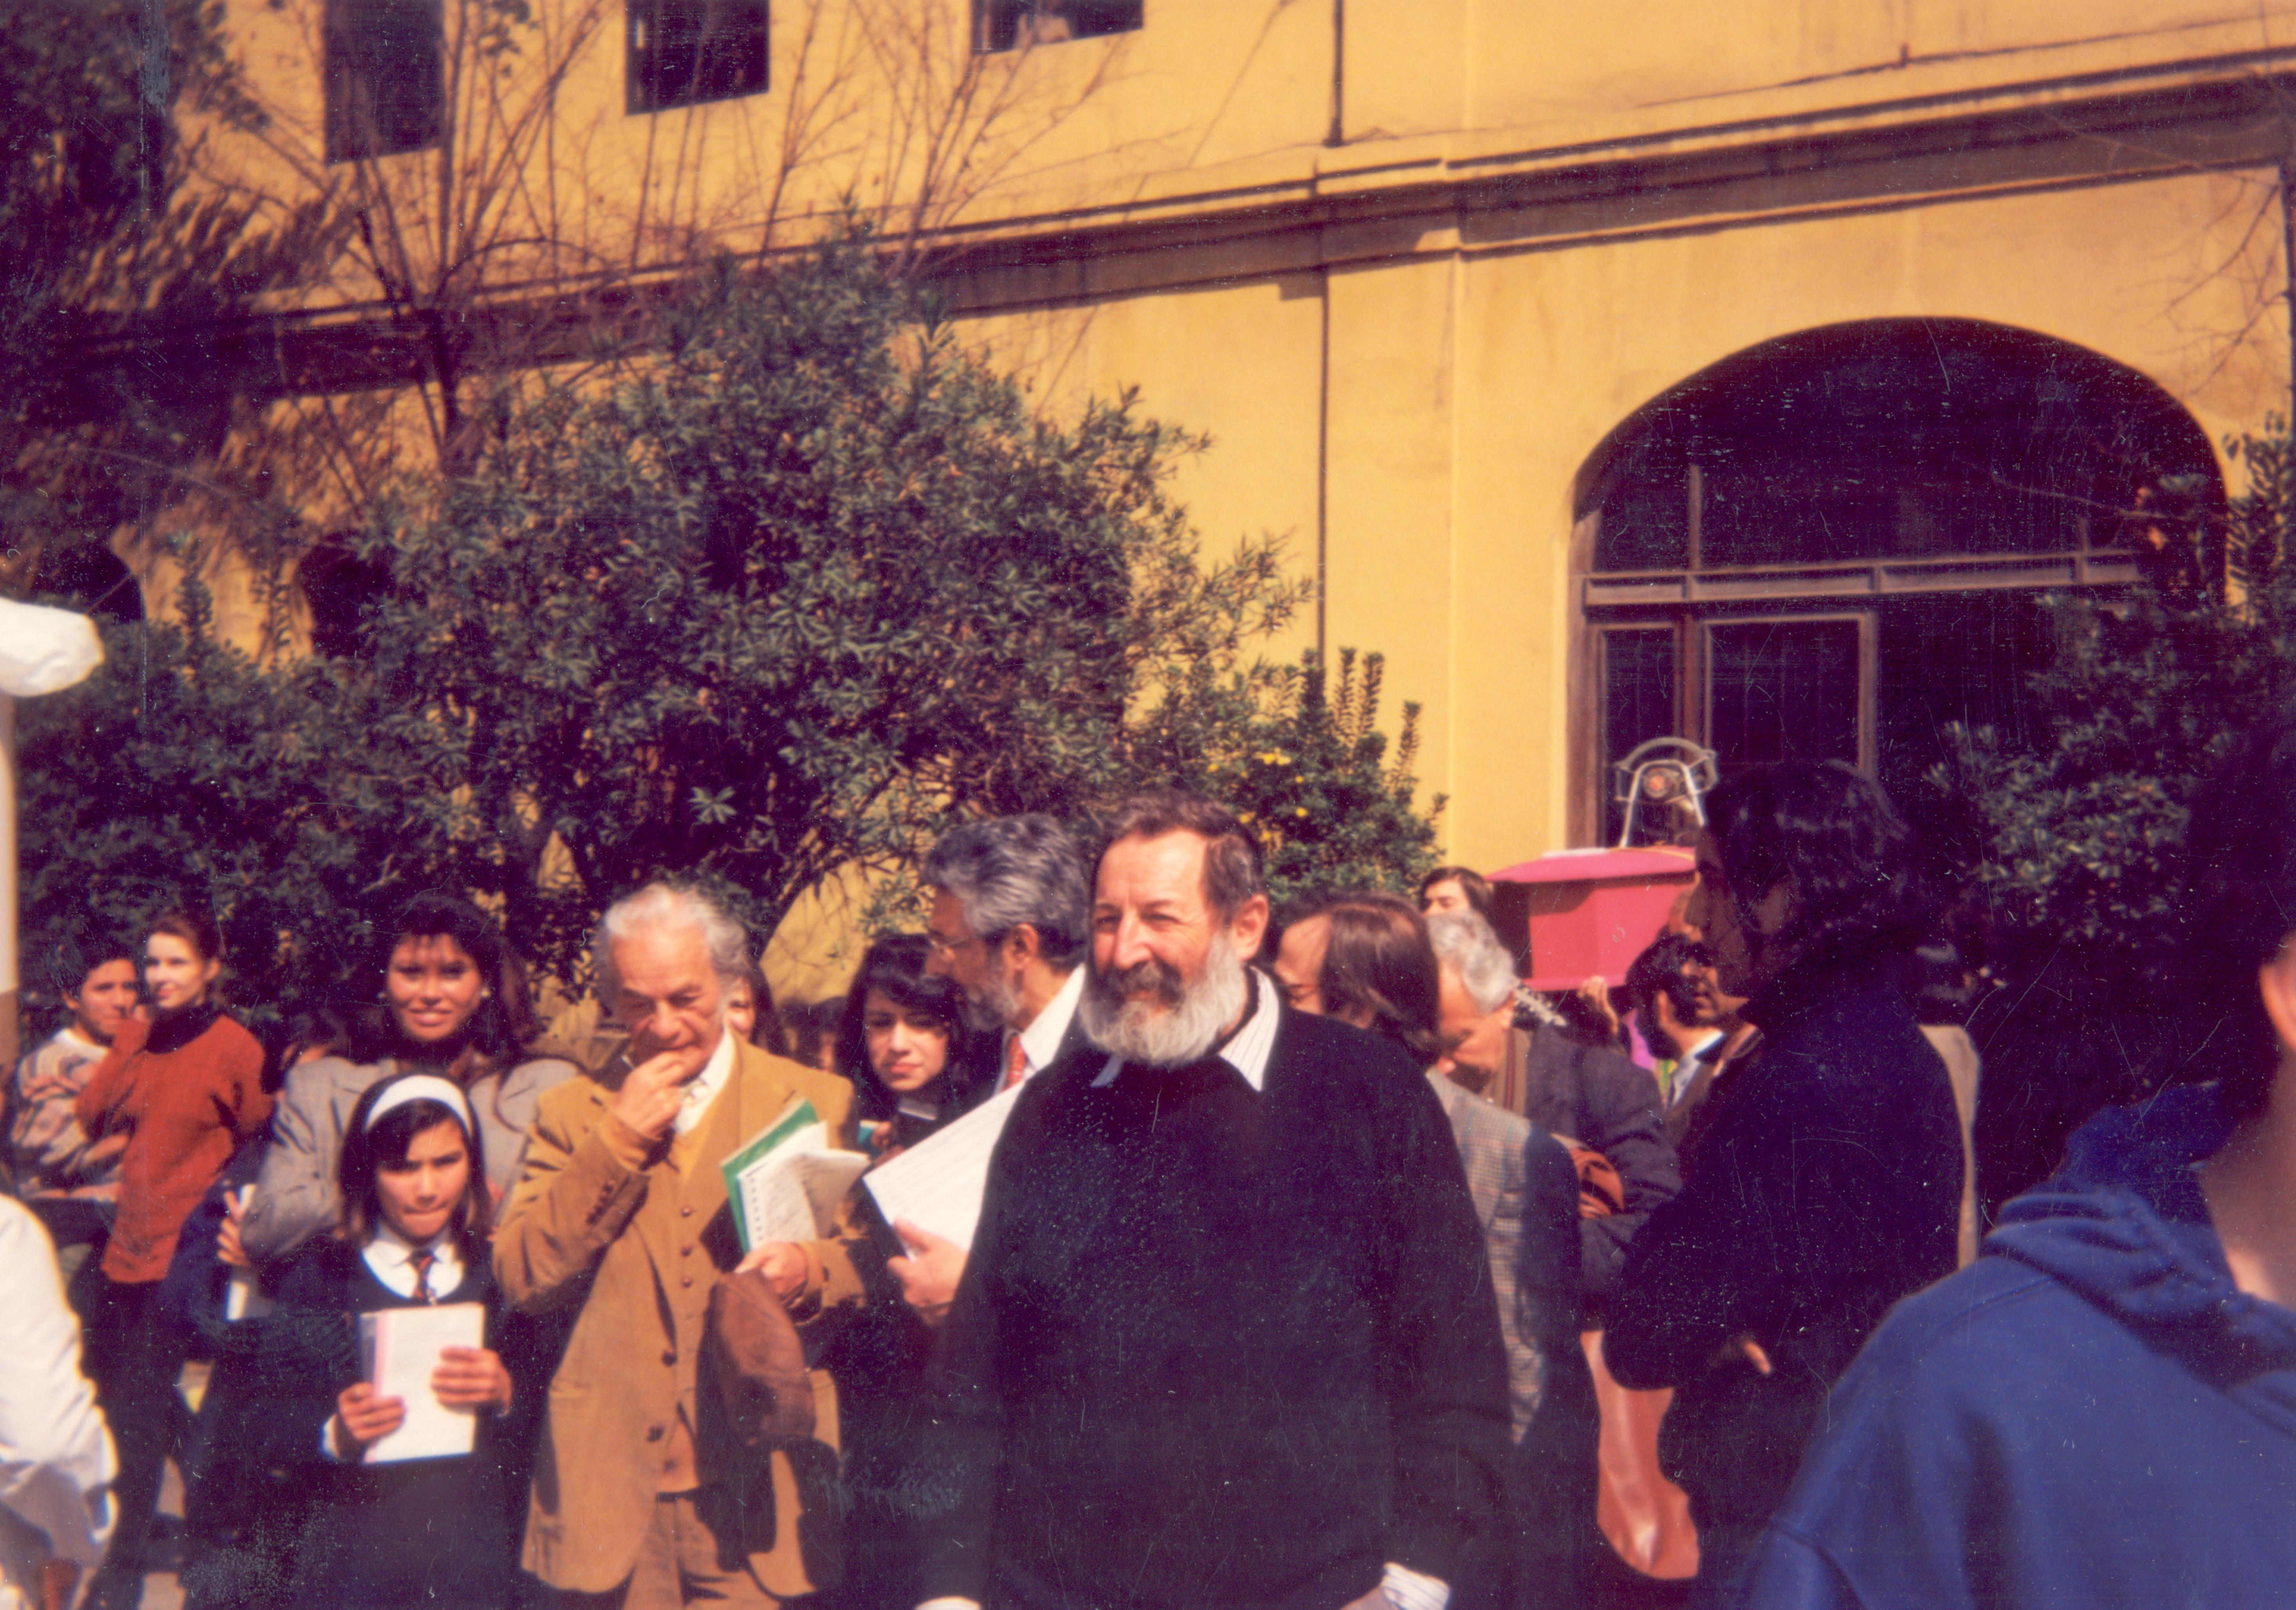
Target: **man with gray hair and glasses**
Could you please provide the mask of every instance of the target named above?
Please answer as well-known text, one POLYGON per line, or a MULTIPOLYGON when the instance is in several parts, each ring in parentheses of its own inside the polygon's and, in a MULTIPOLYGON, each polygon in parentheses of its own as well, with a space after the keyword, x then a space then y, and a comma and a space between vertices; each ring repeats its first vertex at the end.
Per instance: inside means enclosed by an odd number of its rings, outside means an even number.
MULTIPOLYGON (((919 875, 931 901, 926 933, 929 973, 950 979, 964 990, 968 1018, 978 1030, 1002 1030, 994 1088, 1009 1088, 1041 1072, 1086 1042, 1078 1013, 1085 980, 1088 900, 1086 870, 1073 838, 1048 816, 1032 814, 988 819, 959 827, 938 842, 919 875)), ((888 1261, 909 1304, 931 1324, 943 1318, 964 1269, 964 1249, 913 1224, 894 1226, 911 1254, 888 1261)))
MULTIPOLYGON (((625 1058, 603 1080, 574 1080, 545 1095, 495 1241, 496 1273, 507 1301, 527 1313, 573 1310, 570 1339, 550 1388, 546 1424, 536 1459, 523 1564, 570 1606, 659 1610, 696 1601, 766 1606, 824 1589, 824 1556, 833 1556, 835 1447, 802 1438, 756 1448, 696 1369, 713 1290, 726 1275, 760 1270, 800 1329, 834 1308, 860 1302, 861 1286, 846 1244, 834 1240, 769 1244, 743 1258, 719 1165, 802 1096, 833 1133, 845 1122, 851 1088, 841 1079, 766 1053, 726 1030, 728 987, 746 975, 749 934, 705 893, 657 882, 611 907, 592 941, 602 1002, 630 1036, 625 1058)), ((832 1391, 825 1373, 811 1372, 816 1398, 832 1391)))

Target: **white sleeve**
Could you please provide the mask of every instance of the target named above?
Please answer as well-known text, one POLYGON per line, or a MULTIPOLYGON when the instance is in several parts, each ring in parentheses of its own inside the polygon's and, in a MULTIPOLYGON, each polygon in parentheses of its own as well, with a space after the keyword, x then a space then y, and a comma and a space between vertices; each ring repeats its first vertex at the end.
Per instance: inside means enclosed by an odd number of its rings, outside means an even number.
POLYGON ((99 1564, 111 1527, 109 1486, 118 1473, 111 1442, 81 1368, 78 1323, 67 1305, 53 1246, 35 1217, 12 1199, 0 1198, 0 1291, 9 1294, 0 1304, 0 1504, 46 1535, 53 1555, 91 1569, 99 1564))
POLYGON ((1385 1595, 1396 1610, 1446 1610, 1449 1598, 1449 1586, 1442 1581, 1412 1570, 1393 1562, 1385 1565, 1382 1586, 1385 1595))

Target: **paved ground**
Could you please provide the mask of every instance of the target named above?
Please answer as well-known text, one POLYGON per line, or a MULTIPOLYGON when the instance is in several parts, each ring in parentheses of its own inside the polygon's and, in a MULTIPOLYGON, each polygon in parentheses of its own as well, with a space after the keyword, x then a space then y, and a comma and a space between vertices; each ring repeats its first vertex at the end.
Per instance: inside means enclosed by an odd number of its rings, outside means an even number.
MULTIPOLYGON (((165 1552, 168 1569, 147 1573, 141 1610, 181 1610, 184 1599, 174 1567, 174 1557, 178 1529, 168 1528, 165 1540, 147 1556, 147 1562, 158 1564, 151 1556, 165 1552)), ((183 1510, 183 1487, 178 1472, 171 1461, 166 1470, 160 1505, 161 1516, 180 1521, 183 1510)))

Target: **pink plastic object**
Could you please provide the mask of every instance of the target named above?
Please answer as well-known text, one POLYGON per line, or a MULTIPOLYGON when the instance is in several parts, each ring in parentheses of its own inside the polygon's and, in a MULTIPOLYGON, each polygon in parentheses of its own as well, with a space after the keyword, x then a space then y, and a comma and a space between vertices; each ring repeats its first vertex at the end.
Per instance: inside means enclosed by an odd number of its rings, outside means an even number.
POLYGON ((1503 923, 1525 910, 1529 947, 1527 983, 1535 990, 1573 990, 1590 975, 1600 974, 1615 986, 1621 982, 1630 964, 1660 931, 1675 902, 1694 880, 1693 860, 1686 849, 1656 848, 1558 851, 1490 874, 1503 923))

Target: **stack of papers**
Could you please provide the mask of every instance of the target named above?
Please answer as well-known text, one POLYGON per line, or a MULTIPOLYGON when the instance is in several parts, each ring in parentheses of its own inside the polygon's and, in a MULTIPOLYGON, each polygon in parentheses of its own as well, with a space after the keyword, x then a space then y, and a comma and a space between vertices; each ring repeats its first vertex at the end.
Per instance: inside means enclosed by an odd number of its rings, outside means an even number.
POLYGON ((470 1454, 474 1449, 475 1409, 450 1408, 439 1402, 430 1384, 446 1347, 482 1348, 486 1310, 478 1302, 381 1309, 359 1316, 359 1336, 363 1372, 379 1397, 402 1399, 406 1415, 400 1427, 366 1448, 365 1463, 374 1464, 470 1454))
POLYGON ((889 1228, 903 1220, 944 1238, 969 1252, 979 1220, 990 1158, 1004 1127, 1023 1088, 1017 1084, 870 1172, 865 1184, 889 1228))
POLYGON ((774 1242, 804 1242, 832 1235, 837 1207, 871 1161, 865 1154, 832 1148, 827 1131, 809 1101, 799 1097, 764 1132, 737 1150, 721 1164, 734 1223, 744 1253, 774 1242))

